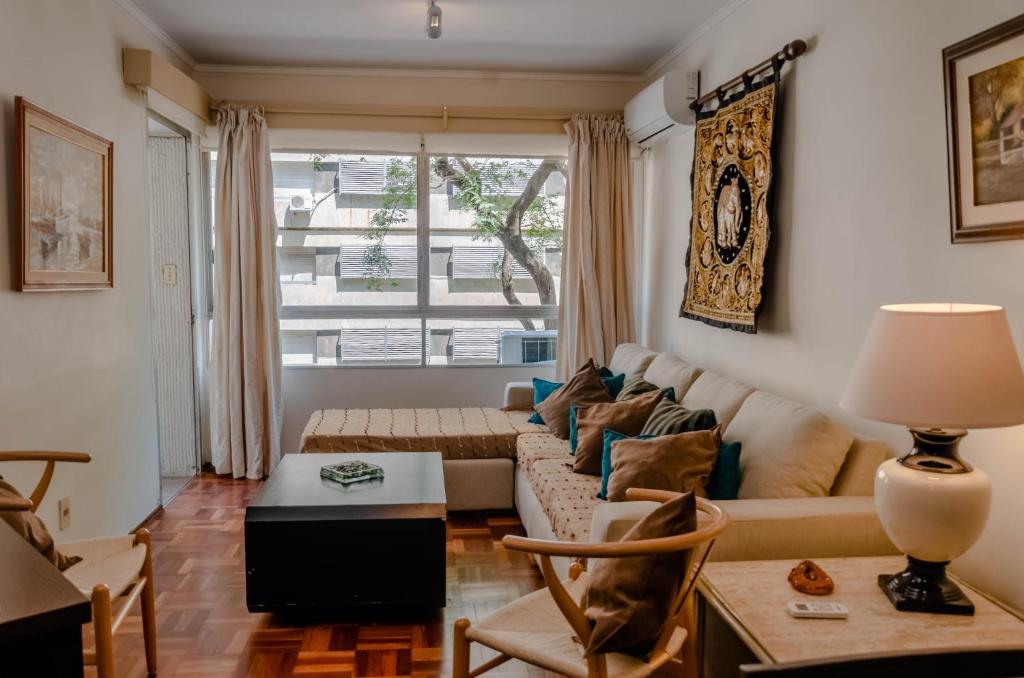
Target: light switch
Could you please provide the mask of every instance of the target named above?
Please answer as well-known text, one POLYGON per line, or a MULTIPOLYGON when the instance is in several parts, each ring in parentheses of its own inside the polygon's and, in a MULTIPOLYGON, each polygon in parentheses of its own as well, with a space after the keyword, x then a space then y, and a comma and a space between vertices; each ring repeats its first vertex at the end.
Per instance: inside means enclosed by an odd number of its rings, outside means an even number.
POLYGON ((173 286, 177 284, 177 268, 175 264, 164 264, 162 268, 162 276, 164 284, 168 286, 173 286))

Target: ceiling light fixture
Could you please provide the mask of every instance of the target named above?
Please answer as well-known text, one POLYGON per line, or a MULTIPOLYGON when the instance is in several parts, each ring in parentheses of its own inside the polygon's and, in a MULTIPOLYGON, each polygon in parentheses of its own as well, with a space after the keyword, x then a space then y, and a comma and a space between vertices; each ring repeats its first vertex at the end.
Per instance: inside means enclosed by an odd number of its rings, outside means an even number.
POLYGON ((440 7, 436 5, 436 0, 428 0, 428 5, 426 29, 426 33, 429 38, 434 39, 441 37, 442 31, 441 27, 442 11, 440 7))

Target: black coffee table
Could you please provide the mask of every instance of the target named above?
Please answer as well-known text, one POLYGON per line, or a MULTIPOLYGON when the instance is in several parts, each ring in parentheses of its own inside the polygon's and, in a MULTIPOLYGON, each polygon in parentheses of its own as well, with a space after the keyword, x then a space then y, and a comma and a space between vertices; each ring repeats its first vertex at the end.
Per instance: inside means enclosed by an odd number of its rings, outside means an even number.
POLYGON ((249 611, 339 611, 367 606, 414 608, 444 608, 446 600, 446 500, 440 452, 388 452, 382 453, 286 454, 245 513, 246 594, 249 611), (318 477, 322 465, 358 459, 384 467, 384 480, 343 485, 318 477))

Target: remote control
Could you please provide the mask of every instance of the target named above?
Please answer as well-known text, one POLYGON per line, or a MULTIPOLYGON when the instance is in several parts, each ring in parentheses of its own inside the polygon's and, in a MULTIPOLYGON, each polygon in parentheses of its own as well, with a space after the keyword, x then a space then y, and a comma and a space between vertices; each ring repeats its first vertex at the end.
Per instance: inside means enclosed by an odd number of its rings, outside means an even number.
POLYGON ((844 619, 848 617, 848 610, 846 606, 840 603, 822 602, 802 602, 788 602, 788 610, 792 617, 801 618, 840 619, 844 619))

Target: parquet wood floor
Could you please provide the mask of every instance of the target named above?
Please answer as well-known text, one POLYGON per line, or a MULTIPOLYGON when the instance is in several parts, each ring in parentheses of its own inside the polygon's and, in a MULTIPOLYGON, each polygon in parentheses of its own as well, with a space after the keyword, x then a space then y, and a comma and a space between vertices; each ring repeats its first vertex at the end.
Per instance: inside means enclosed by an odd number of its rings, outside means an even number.
MULTIPOLYGON (((421 618, 300 620, 265 614, 249 614, 245 607, 243 532, 244 507, 260 487, 259 481, 234 480, 203 473, 146 525, 152 532, 157 599, 159 674, 161 678, 191 677, 294 676, 330 677, 399 676, 421 677, 450 675, 451 627, 459 615, 477 619, 543 584, 538 572, 523 555, 505 551, 499 541, 507 533, 524 534, 515 512, 451 514, 448 526, 448 607, 421 618)), ((115 638, 116 676, 133 678, 146 676, 138 608, 132 611, 115 638)), ((488 675, 505 677, 548 675, 518 662, 509 662, 488 675)), ((474 665, 490 656, 478 647, 474 665)), ((409 566, 415 568, 415 554, 409 554, 409 566)))

